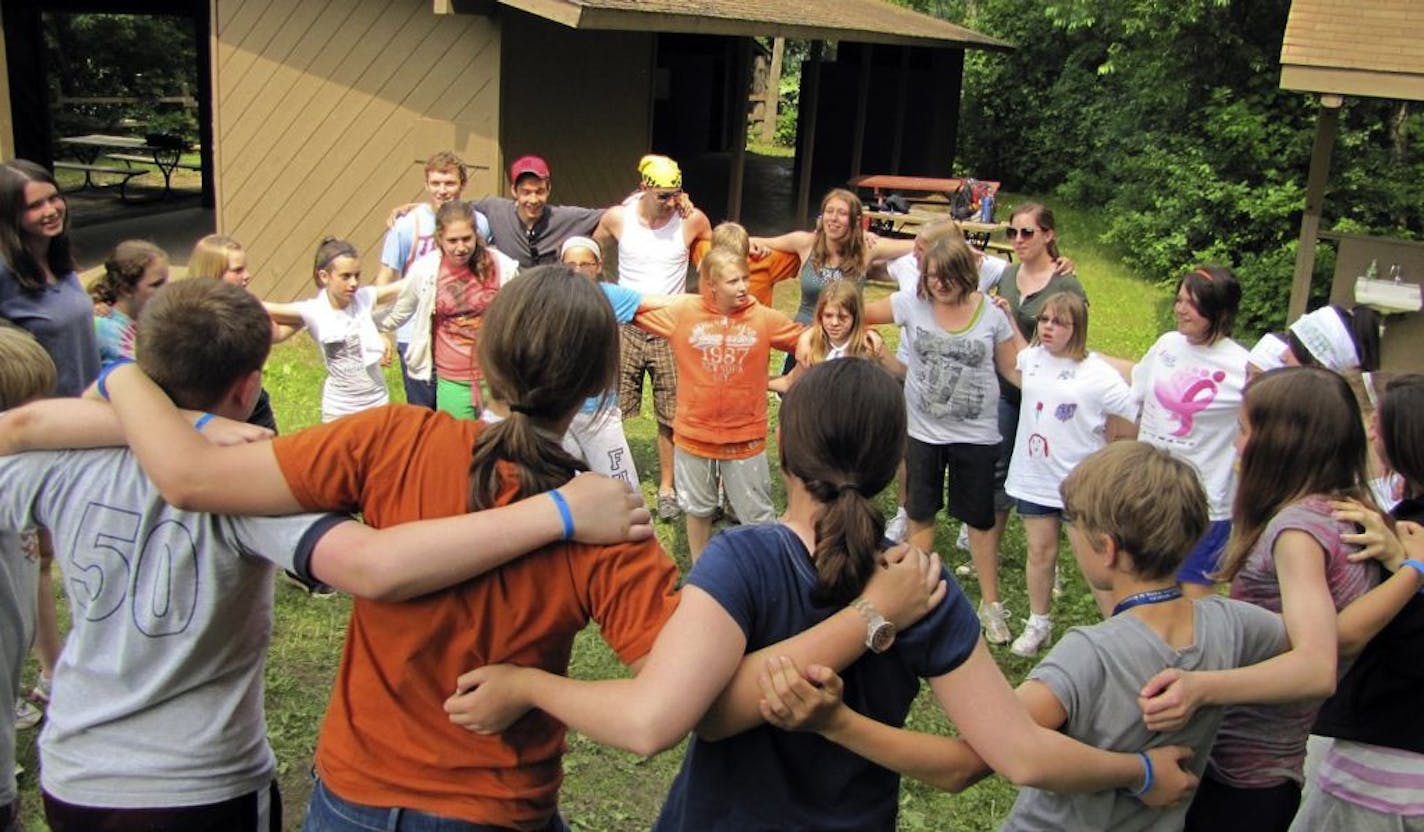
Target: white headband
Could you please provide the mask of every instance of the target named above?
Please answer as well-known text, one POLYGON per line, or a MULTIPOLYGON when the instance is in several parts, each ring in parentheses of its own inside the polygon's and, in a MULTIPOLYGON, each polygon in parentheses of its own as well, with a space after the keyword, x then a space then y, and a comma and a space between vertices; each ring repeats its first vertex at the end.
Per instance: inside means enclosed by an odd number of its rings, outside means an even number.
POLYGON ((1248 359, 1249 363, 1264 372, 1285 366, 1284 352, 1289 348, 1287 342, 1277 335, 1269 333, 1261 338, 1251 350, 1248 359))
POLYGON ((561 261, 570 248, 586 248, 593 252, 597 258, 598 257, 601 263, 601 250, 599 244, 591 238, 583 236, 570 236, 564 240, 559 249, 559 257, 561 261))
POLYGON ((1331 306, 1325 306, 1299 318, 1291 325, 1290 330, 1321 365, 1336 372, 1358 368, 1359 362, 1354 341, 1339 313, 1331 306))

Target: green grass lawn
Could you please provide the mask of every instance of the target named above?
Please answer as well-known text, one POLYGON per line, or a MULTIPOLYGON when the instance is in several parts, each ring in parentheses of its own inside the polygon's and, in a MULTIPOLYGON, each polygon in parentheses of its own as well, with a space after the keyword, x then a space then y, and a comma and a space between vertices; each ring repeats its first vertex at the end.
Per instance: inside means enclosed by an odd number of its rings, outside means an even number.
MULTIPOLYGON (((273 639, 267 670, 268 730, 279 761, 287 829, 297 829, 305 810, 313 748, 339 655, 349 609, 348 599, 316 600, 279 579, 273 639)), ((1126 271, 1112 253, 1098 246, 1096 220, 1088 211, 1057 210, 1062 249, 1078 262, 1078 273, 1092 300, 1090 346, 1103 352, 1136 360, 1170 322, 1169 292, 1126 271)), ((680 748, 649 759, 597 745, 576 734, 569 734, 562 812, 576 830, 648 829, 683 756, 680 748)), ((1014 801, 1014 787, 993 777, 960 795, 949 795, 909 780, 903 785, 900 802, 900 829, 975 830, 996 828, 1014 801)), ((304 335, 276 348, 266 368, 266 384, 284 432, 319 423, 322 368, 313 343, 304 335)), ((1021 524, 1012 519, 1002 549, 1001 590, 1017 633, 1028 613, 1024 582, 1025 547, 1021 524)), ((1056 635, 1070 626, 1098 621, 1098 612, 1065 547, 1062 563, 1068 577, 1068 593, 1054 605, 1056 635)), ((592 627, 578 638, 573 655, 571 675, 605 679, 625 672, 592 627)), ((650 506, 656 499, 655 433, 649 401, 642 416, 625 425, 650 506)), ((33 730, 20 734, 17 751, 28 772, 21 777, 28 829, 45 830, 40 808, 33 730)), ((908 726, 920 731, 953 733, 943 713, 925 688, 909 716, 908 726)), ((681 521, 658 525, 658 539, 685 571, 688 565, 681 521)), ((954 549, 955 525, 944 521, 937 532, 936 547, 950 566, 969 560, 967 554, 954 549)), ((1011 682, 1018 683, 1034 662, 1011 655, 1006 647, 991 649, 1011 682)), ((796 287, 786 282, 777 289, 776 306, 789 313, 795 309, 796 287)), ((774 475, 773 494, 778 506, 784 505, 784 485, 774 475)), ((892 492, 877 498, 888 516, 895 509, 892 492)), ((387 375, 394 398, 401 398, 398 374, 387 375)), ((977 603, 977 585, 967 578, 963 589, 977 603)), ((893 347, 899 333, 888 327, 882 330, 893 347)), ((872 287, 872 297, 884 296, 885 288, 872 287)), ((774 355, 770 366, 779 368, 783 357, 774 355)), ((777 408, 773 396, 770 413, 774 424, 777 408)), ((778 459, 773 446, 768 458, 778 459)))

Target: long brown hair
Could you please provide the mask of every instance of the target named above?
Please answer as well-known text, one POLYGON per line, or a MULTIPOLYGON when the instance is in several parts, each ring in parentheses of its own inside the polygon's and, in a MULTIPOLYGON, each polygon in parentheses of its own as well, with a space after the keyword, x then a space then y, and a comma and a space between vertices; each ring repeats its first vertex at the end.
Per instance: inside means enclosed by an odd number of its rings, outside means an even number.
POLYGON ((1234 578, 1272 518, 1290 503, 1313 494, 1353 498, 1377 510, 1368 486, 1365 433, 1354 396, 1345 380, 1336 374, 1319 368, 1287 367, 1264 373, 1247 387, 1241 415, 1250 432, 1240 455, 1240 470, 1232 517, 1232 531, 1219 572, 1223 581, 1234 578))
POLYGON ((871 500, 892 480, 906 445, 906 414, 903 394, 898 383, 880 367, 864 360, 842 360, 820 364, 810 369, 787 393, 780 410, 780 460, 783 470, 795 475, 820 505, 813 520, 816 537, 815 565, 820 579, 812 597, 817 604, 842 605, 856 598, 871 575, 884 534, 885 518, 871 500), (826 407, 828 401, 840 402, 834 407, 826 407))
POLYGON ((1405 479, 1407 496, 1417 498, 1424 494, 1424 374, 1408 374, 1391 380, 1387 385, 1378 411, 1379 435, 1383 447, 1386 465, 1405 479))
MULTIPOLYGON (((0 165, 0 256, 13 275, 20 289, 31 294, 41 291, 47 284, 43 269, 30 251, 21 228, 21 220, 27 208, 25 189, 30 182, 46 183, 59 188, 52 175, 42 166, 24 159, 14 159, 0 165)), ((46 263, 51 274, 58 280, 76 269, 69 240, 70 216, 66 204, 62 232, 49 242, 46 263)))
MULTIPOLYGON (((843 279, 859 281, 864 277, 866 269, 866 252, 865 235, 862 226, 863 204, 856 194, 848 190, 837 188, 827 192, 819 206, 822 214, 831 200, 842 200, 849 208, 849 230, 845 250, 840 253, 839 267, 843 279)), ((830 243, 818 214, 813 244, 810 254, 810 261, 813 267, 818 269, 824 267, 831 255, 830 243)))
POLYGON ((811 363, 818 364, 824 361, 831 346, 820 321, 823 311, 828 308, 838 307, 844 310, 851 316, 853 323, 848 337, 846 355, 858 357, 873 357, 874 353, 864 319, 864 304, 861 290, 854 282, 842 280, 830 283, 823 288, 817 303, 809 337, 811 363))
POLYGON ((518 473, 519 485, 515 499, 549 490, 567 482, 578 471, 587 470, 587 464, 566 452, 561 445, 562 424, 588 398, 605 392, 616 383, 619 351, 618 325, 608 299, 597 285, 563 264, 552 264, 523 271, 518 279, 501 288, 486 310, 479 343, 479 362, 493 397, 509 404, 510 414, 506 420, 483 429, 476 440, 469 470, 468 509, 480 510, 494 506, 505 485, 499 463, 512 463, 518 473))

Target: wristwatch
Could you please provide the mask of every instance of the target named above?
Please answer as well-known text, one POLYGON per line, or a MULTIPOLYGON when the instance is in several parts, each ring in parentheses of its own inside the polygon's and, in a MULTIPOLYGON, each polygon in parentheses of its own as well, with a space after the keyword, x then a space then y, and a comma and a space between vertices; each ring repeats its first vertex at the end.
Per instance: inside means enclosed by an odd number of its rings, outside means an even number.
POLYGON ((850 605, 857 611, 867 624, 867 630, 865 642, 868 649, 877 654, 886 651, 893 643, 896 636, 896 629, 894 624, 883 616, 871 603, 866 597, 860 597, 850 605))

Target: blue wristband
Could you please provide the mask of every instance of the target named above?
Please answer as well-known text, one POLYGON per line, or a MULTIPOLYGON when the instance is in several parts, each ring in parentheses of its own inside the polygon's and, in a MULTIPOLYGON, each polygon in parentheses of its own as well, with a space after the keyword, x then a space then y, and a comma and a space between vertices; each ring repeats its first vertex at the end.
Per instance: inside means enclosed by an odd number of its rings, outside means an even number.
POLYGON ((1137 752, 1144 768, 1144 779, 1142 784, 1138 789, 1128 792, 1128 795, 1135 798, 1140 798, 1150 791, 1155 782, 1153 766, 1151 759, 1145 752, 1137 752))
MULTIPOLYGON (((1417 559, 1410 558, 1403 561, 1400 568, 1402 569, 1407 567, 1415 570, 1419 573, 1421 580, 1424 580, 1424 563, 1417 559)), ((1418 590, 1418 594, 1424 595, 1424 586, 1418 590)))
POLYGON ((561 516, 563 528, 563 540, 569 540, 573 538, 575 531, 574 521, 568 504, 564 496, 559 490, 555 489, 548 492, 555 504, 561 516))
POLYGON ((204 412, 194 423, 194 429, 201 432, 205 426, 215 418, 213 413, 204 412))
POLYGON ((118 368, 127 364, 134 363, 133 359, 127 358, 118 358, 104 365, 97 377, 96 382, 97 390, 101 397, 107 401, 109 396, 106 384, 107 377, 118 368))

